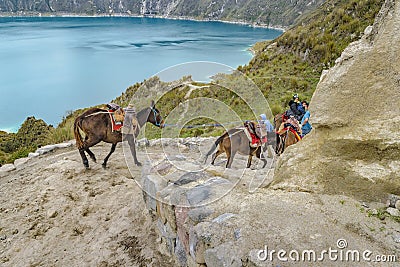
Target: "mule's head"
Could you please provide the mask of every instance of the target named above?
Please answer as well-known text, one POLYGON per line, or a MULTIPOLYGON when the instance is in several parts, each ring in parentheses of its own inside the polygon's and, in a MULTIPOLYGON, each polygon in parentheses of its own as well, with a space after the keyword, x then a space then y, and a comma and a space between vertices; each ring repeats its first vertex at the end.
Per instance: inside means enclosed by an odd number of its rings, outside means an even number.
POLYGON ((155 104, 153 100, 149 108, 150 110, 148 118, 147 117, 147 122, 149 122, 158 127, 163 128, 164 126, 164 122, 159 110, 155 107, 155 104))
POLYGON ((283 114, 279 114, 275 115, 274 120, 274 127, 275 131, 278 131, 283 121, 284 112, 283 114))

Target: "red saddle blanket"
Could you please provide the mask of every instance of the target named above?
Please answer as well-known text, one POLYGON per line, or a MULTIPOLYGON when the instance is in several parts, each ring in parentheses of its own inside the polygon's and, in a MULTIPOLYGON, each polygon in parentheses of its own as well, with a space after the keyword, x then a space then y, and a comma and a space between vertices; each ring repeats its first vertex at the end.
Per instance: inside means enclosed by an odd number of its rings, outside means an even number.
POLYGON ((116 121, 114 117, 114 112, 111 110, 109 110, 109 114, 112 126, 112 129, 113 133, 115 131, 120 131, 123 125, 123 122, 121 121, 116 121))
POLYGON ((299 141, 302 139, 298 132, 295 130, 293 126, 287 126, 289 127, 285 127, 282 131, 283 132, 287 132, 285 131, 290 130, 295 136, 298 142, 299 141))
POLYGON ((246 134, 250 142, 250 146, 252 147, 256 147, 261 145, 267 142, 267 138, 266 136, 262 136, 262 138, 260 139, 255 132, 259 131, 259 135, 261 135, 261 130, 259 125, 253 122, 246 122, 244 126, 245 130, 245 134, 246 134))

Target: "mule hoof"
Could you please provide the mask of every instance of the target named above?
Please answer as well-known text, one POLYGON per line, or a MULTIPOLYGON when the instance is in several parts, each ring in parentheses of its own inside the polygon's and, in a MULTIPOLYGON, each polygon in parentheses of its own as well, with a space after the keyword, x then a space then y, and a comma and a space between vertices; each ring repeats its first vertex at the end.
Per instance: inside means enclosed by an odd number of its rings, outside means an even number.
POLYGON ((103 163, 102 166, 103 169, 106 169, 107 167, 107 165, 103 163))
POLYGON ((92 158, 92 160, 95 164, 97 162, 96 159, 97 158, 92 158))
POLYGON ((137 166, 141 166, 143 165, 139 162, 135 162, 135 163, 137 166))

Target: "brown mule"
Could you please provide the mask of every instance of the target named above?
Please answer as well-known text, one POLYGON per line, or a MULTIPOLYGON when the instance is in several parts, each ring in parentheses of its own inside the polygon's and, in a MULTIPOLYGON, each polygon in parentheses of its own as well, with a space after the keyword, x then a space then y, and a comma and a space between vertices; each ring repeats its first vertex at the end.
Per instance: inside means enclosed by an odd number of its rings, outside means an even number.
MULTIPOLYGON (((106 167, 108 159, 115 150, 117 143, 122 142, 123 134, 119 131, 112 131, 112 124, 110 116, 107 110, 96 108, 92 108, 82 114, 75 119, 74 126, 74 134, 77 146, 82 159, 83 163, 86 168, 89 168, 89 163, 85 153, 86 151, 91 159, 96 163, 96 158, 92 151, 89 148, 102 141, 112 144, 111 150, 102 163, 103 168, 106 167), (80 130, 85 133, 85 138, 84 141, 80 133, 80 130)), ((135 144, 135 140, 139 133, 139 130, 147 121, 161 128, 163 127, 163 120, 158 109, 155 106, 154 101, 152 101, 151 106, 138 112, 136 116, 138 127, 134 130, 134 134, 124 134, 124 140, 128 141, 132 155, 136 165, 140 166, 142 164, 137 160, 135 144)))
POLYGON ((281 128, 284 118, 284 113, 282 114, 277 114, 274 118, 274 127, 276 135, 276 141, 275 152, 278 156, 282 154, 285 150, 288 147, 298 142, 298 139, 294 133, 289 130, 291 129, 287 128, 286 130, 282 130, 281 128))
POLYGON ((211 164, 214 165, 215 159, 221 154, 225 152, 227 156, 228 160, 225 168, 230 168, 232 164, 233 159, 237 152, 244 155, 248 155, 247 168, 250 168, 253 156, 255 156, 264 162, 263 168, 267 165, 267 160, 263 157, 262 150, 262 146, 254 147, 250 146, 250 142, 245 132, 244 128, 235 128, 229 130, 217 139, 207 154, 206 154, 204 162, 206 162, 209 155, 211 155, 215 150, 218 146, 218 150, 213 154, 211 164))

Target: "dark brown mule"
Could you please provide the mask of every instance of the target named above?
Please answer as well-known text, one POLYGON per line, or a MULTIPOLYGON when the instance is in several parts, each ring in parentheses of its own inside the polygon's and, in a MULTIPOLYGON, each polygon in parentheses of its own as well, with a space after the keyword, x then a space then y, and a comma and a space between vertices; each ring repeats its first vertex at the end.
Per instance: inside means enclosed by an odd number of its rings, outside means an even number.
POLYGON ((275 152, 278 156, 280 154, 278 150, 279 147, 280 149, 281 142, 280 135, 278 133, 280 127, 283 121, 283 119, 284 113, 280 114, 275 115, 274 120, 274 130, 276 134, 276 139, 275 152))
MULTIPOLYGON (((122 142, 122 133, 119 131, 112 131, 112 123, 107 110, 96 108, 92 108, 76 118, 74 124, 74 133, 77 147, 82 158, 83 163, 86 168, 89 168, 89 163, 85 153, 86 151, 92 160, 96 162, 95 156, 89 148, 102 141, 112 144, 110 153, 106 156, 102 165, 105 169, 108 159, 115 150, 117 143, 122 142), (80 130, 84 132, 86 136, 85 135, 84 141, 80 133, 80 130)), ((162 118, 159 111, 155 106, 152 100, 151 106, 138 112, 136 116, 139 127, 137 129, 134 134, 127 134, 123 137, 128 141, 132 155, 136 165, 140 166, 141 164, 137 159, 135 145, 135 139, 139 133, 139 129, 147 122, 162 128, 162 118)))
POLYGON ((264 158, 261 150, 263 146, 253 147, 250 146, 250 142, 245 132, 244 128, 235 128, 229 130, 217 139, 207 154, 206 154, 204 162, 206 162, 209 155, 211 155, 215 150, 218 146, 218 150, 213 154, 211 164, 214 165, 215 159, 221 154, 225 152, 227 156, 228 160, 225 168, 230 168, 232 164, 233 159, 237 152, 244 155, 248 155, 247 168, 250 168, 253 155, 255 156, 264 162, 263 169, 266 165, 268 161, 264 158))
POLYGON ((284 113, 282 114, 277 114, 274 118, 275 129, 276 135, 276 143, 275 152, 278 156, 284 152, 287 147, 294 144, 298 142, 298 141, 294 133, 293 133, 288 129, 282 132, 279 132, 280 127, 283 122, 283 119, 284 113))

